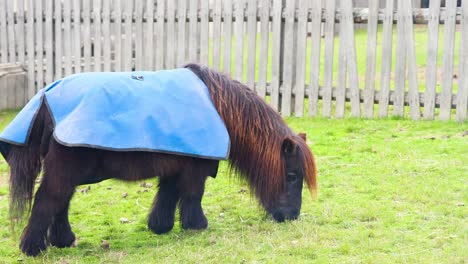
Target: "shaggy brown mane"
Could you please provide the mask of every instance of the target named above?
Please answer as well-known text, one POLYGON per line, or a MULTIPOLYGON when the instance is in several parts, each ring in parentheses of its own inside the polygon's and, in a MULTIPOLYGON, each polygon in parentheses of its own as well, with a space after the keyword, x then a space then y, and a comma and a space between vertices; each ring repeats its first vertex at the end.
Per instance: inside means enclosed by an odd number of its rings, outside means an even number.
POLYGON ((296 144, 299 148, 304 166, 304 176, 311 192, 316 190, 316 175, 314 158, 306 143, 287 126, 280 115, 252 90, 245 85, 218 72, 197 64, 189 64, 185 66, 195 73, 208 87, 215 107, 226 125, 231 141, 231 147, 229 159, 231 168, 247 181, 263 205, 267 206, 276 201, 284 189, 285 179, 285 166, 281 156, 282 143, 285 139, 289 139, 296 144))

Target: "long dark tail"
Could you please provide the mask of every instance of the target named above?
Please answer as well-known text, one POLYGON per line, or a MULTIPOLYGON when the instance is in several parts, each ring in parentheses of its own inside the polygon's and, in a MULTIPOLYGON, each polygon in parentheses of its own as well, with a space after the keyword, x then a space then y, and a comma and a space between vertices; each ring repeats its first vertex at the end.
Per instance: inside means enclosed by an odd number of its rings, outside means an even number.
POLYGON ((12 145, 9 151, 6 159, 10 167, 10 205, 9 210, 10 220, 13 225, 23 220, 26 213, 30 211, 36 178, 37 178, 41 170, 41 158, 47 150, 48 141, 51 132, 47 131, 50 127, 51 123, 46 105, 43 103, 40 108, 33 123, 27 143, 24 146, 12 145))

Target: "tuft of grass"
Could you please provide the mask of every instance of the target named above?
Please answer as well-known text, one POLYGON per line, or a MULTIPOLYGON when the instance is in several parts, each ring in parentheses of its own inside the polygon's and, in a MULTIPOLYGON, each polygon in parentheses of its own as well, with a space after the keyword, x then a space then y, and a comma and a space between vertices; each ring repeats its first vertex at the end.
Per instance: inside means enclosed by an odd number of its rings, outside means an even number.
MULTIPOLYGON (((0 263, 260 263, 464 263, 468 258, 468 245, 466 238, 468 227, 467 215, 468 123, 428 121, 416 122, 400 118, 382 120, 302 118, 286 118, 287 122, 296 132, 307 132, 308 143, 316 156, 319 173, 319 196, 314 201, 305 188, 303 194, 303 207, 299 220, 280 224, 274 222, 256 203, 245 184, 228 175, 226 163, 222 163, 217 179, 208 179, 203 204, 210 225, 206 231, 183 231, 177 221, 173 231, 163 235, 154 235, 146 228, 146 217, 157 189, 157 180, 150 180, 144 187, 137 183, 124 183, 112 180, 78 188, 71 203, 70 220, 78 242, 77 247, 65 249, 50 248, 37 258, 26 257, 18 251, 19 234, 12 235, 8 226, 8 207, 7 164, 0 158, 0 263), (102 239, 109 243, 109 250, 101 247, 102 239), (120 218, 127 218, 129 223, 121 223, 120 218)), ((12 119, 16 112, 0 112, 0 130, 12 119)))

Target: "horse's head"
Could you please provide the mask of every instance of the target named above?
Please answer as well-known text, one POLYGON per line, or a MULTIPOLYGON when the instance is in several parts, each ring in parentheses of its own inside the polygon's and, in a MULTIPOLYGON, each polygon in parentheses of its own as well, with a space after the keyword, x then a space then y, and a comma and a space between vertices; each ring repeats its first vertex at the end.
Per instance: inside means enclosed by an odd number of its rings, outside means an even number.
POLYGON ((294 141, 290 139, 285 139, 282 145, 282 156, 285 166, 285 185, 284 192, 280 194, 279 198, 276 203, 269 207, 267 210, 277 222, 282 222, 286 220, 293 220, 297 219, 300 213, 302 198, 302 193, 304 177, 307 177, 308 170, 313 169, 314 183, 315 185, 315 164, 309 164, 308 167, 305 163, 311 160, 304 156, 306 155, 305 151, 309 151, 308 149, 304 151, 305 141, 305 134, 299 134, 300 137, 303 142, 294 141))

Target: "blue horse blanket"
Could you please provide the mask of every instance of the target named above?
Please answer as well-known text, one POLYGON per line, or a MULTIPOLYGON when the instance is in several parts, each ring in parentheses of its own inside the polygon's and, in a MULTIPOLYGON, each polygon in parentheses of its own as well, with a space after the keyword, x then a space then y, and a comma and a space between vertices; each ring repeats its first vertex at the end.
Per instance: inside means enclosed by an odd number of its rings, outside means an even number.
POLYGON ((31 128, 42 101, 46 102, 55 124, 53 136, 62 145, 73 147, 79 146, 118 151, 145 151, 175 154, 220 160, 228 158, 230 142, 226 127, 212 103, 209 92, 205 84, 190 69, 179 69, 154 72, 130 72, 80 73, 56 81, 38 92, 19 113, 0 135, 0 149, 5 158, 9 144, 26 145, 31 128))

